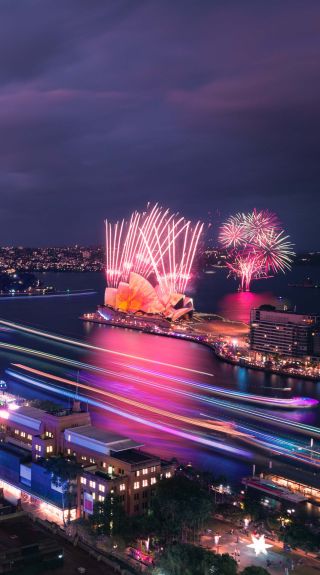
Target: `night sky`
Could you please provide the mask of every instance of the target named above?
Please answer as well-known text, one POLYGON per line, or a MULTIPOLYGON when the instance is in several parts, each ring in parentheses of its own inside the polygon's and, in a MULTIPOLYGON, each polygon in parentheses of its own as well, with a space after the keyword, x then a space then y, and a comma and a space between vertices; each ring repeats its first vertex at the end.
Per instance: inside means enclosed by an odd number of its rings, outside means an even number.
POLYGON ((0 174, 1 208, 0 245, 33 245, 94 244, 103 241, 103 218, 122 218, 135 208, 143 208, 148 200, 157 201, 190 217, 207 218, 208 211, 225 217, 236 211, 263 207, 276 211, 297 248, 319 248, 320 118, 320 1, 224 0, 0 0, 0 174))

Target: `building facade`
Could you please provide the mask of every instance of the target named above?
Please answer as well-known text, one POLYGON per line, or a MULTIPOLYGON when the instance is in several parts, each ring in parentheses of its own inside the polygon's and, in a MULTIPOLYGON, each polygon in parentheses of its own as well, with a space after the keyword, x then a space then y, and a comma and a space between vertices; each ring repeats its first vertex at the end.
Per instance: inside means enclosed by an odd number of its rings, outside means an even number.
POLYGON ((63 519, 64 510, 61 488, 57 487, 43 465, 43 459, 63 455, 66 459, 74 457, 81 466, 81 470, 75 482, 74 499, 71 510, 71 518, 82 516, 86 517, 91 513, 95 502, 102 502, 107 495, 112 494, 119 497, 128 515, 143 513, 148 507, 157 482, 162 477, 170 477, 174 472, 173 465, 141 450, 142 445, 128 438, 112 432, 103 430, 91 425, 90 414, 79 410, 79 406, 76 402, 72 410, 62 409, 55 413, 49 413, 41 409, 25 406, 12 410, 0 410, 0 422, 2 433, 2 441, 0 445, 0 486, 14 495, 16 500, 25 498, 49 506, 53 514, 63 519))
POLYGON ((320 356, 320 315, 312 315, 300 314, 290 311, 277 310, 274 306, 264 305, 251 310, 250 321, 250 346, 252 350, 268 354, 270 353, 288 356, 296 358, 309 357, 316 357, 320 356))

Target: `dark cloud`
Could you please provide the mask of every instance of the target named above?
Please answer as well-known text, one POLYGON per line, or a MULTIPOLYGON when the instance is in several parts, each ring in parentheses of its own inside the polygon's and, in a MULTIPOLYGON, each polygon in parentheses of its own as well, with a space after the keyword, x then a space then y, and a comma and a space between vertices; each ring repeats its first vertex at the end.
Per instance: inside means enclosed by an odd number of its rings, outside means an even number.
POLYGON ((277 211, 299 247, 317 247, 314 235, 320 203, 319 192, 320 175, 318 153, 320 79, 318 75, 320 4, 316 1, 283 0, 279 2, 192 0, 117 0, 105 2, 98 0, 2 0, 0 7, 0 184, 2 218, 0 243, 53 244, 101 241, 104 217, 120 217, 150 201, 159 201, 190 216, 204 217, 209 210, 219 209, 223 215, 258 205, 277 211))

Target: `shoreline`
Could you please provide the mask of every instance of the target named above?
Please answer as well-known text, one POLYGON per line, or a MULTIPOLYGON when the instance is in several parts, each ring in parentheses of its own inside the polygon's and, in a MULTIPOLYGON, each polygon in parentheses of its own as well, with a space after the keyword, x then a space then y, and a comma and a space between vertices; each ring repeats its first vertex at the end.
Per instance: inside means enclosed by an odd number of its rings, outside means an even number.
POLYGON ((130 329, 144 333, 166 337, 170 337, 201 344, 209 348, 219 360, 227 363, 236 366, 263 372, 284 377, 289 377, 297 379, 301 379, 315 382, 320 381, 320 377, 310 374, 296 374, 271 368, 249 364, 244 360, 239 359, 238 361, 224 355, 217 350, 217 343, 211 343, 205 340, 203 336, 190 334, 167 332, 160 330, 159 328, 155 329, 148 327, 143 328, 139 326, 127 323, 123 323, 98 317, 97 314, 83 314, 79 319, 83 321, 87 321, 91 323, 95 323, 125 329, 130 329))

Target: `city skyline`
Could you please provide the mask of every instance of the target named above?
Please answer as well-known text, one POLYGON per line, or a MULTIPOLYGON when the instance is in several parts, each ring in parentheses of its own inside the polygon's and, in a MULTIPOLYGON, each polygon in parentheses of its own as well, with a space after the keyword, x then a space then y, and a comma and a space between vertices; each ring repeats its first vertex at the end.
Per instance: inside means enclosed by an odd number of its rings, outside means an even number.
POLYGON ((317 28, 319 5, 315 3, 282 2, 276 6, 266 6, 252 2, 222 4, 218 2, 116 2, 87 4, 70 0, 54 7, 45 0, 16 5, 6 1, 1 5, 1 64, 0 87, 2 136, 1 173, 2 220, 0 245, 103 244, 103 217, 122 218, 124 206, 129 213, 159 199, 175 211, 183 211, 187 218, 208 219, 208 211, 216 228, 229 214, 256 208, 275 210, 298 249, 317 249, 313 239, 319 205, 319 170, 317 158, 319 84, 316 58, 319 47, 317 28))

